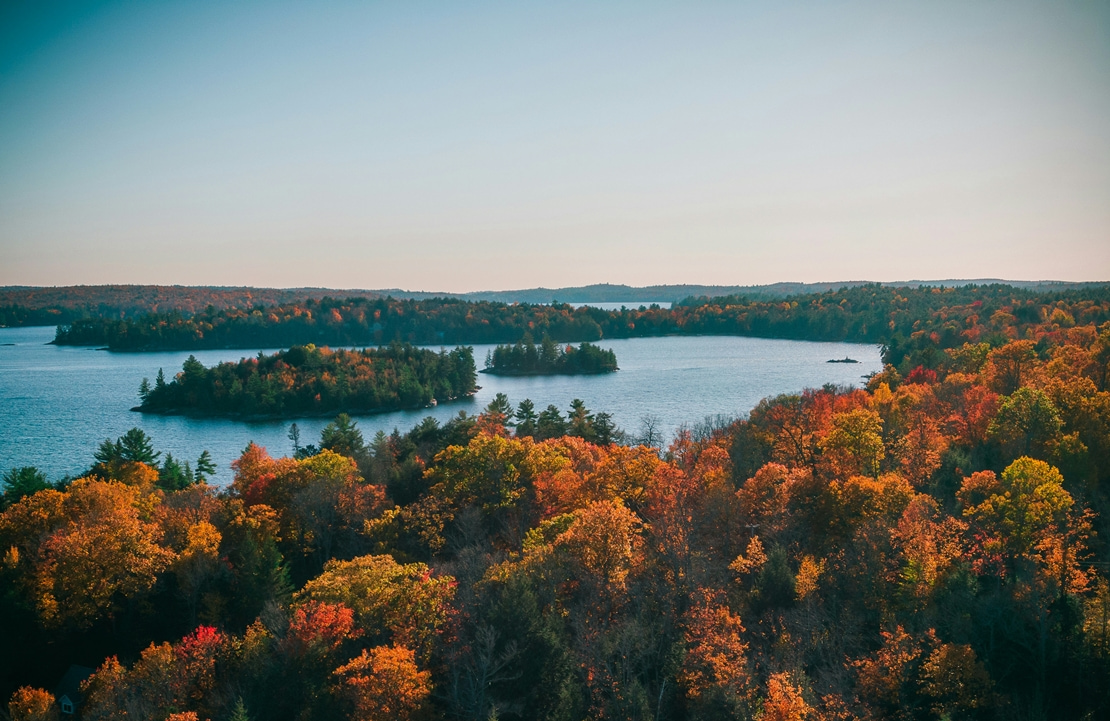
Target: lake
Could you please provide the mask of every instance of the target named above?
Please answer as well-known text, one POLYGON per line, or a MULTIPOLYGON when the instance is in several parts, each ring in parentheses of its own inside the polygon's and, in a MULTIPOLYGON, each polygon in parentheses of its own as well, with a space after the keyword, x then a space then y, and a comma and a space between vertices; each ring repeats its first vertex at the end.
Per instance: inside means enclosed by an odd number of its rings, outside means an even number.
MULTIPOLYGON (((505 393, 513 404, 530 397, 538 411, 553 403, 566 412, 572 399, 580 397, 591 411, 609 411, 617 425, 635 436, 648 416, 659 418, 658 430, 668 439, 679 426, 697 424, 714 415, 743 416, 764 397, 828 384, 862 385, 862 376, 881 370, 879 346, 715 336, 669 337, 599 341, 616 353, 621 371, 599 376, 497 377, 479 374, 481 389, 472 399, 443 404, 435 408, 356 417, 367 441, 378 431, 407 430, 429 414, 444 422, 462 410, 477 414, 499 391, 505 393), (847 357, 861 361, 857 364, 833 364, 825 361, 847 357)), ((46 472, 52 480, 87 470, 98 445, 138 425, 152 438, 157 449, 191 462, 208 449, 219 467, 213 482, 223 485, 231 481, 230 464, 250 441, 266 447, 274 456, 290 454, 291 444, 287 437, 289 422, 247 422, 138 414, 129 410, 138 403, 137 391, 143 377, 153 380, 161 366, 169 378, 179 371, 189 352, 115 353, 88 348, 51 346, 53 327, 0 328, 0 471, 31 464, 46 472)), ((207 366, 256 354, 257 350, 196 351, 194 355, 207 366)), ((316 442, 327 418, 298 419, 302 444, 316 442)), ((474 345, 474 356, 480 368, 490 345, 474 345)))

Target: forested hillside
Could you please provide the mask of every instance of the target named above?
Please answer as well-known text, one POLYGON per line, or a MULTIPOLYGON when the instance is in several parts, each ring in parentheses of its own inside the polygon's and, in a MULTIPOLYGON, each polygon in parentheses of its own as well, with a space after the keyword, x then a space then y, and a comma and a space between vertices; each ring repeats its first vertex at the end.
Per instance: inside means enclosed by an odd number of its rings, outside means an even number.
POLYGON ((171 471, 138 432, 103 446, 87 476, 54 489, 31 469, 9 472, 0 524, 3 669, 13 718, 30 719, 53 700, 49 689, 72 662, 94 667, 82 709, 85 719, 583 719, 1105 718, 1110 712, 1110 523, 1110 326, 1084 324, 1086 304, 1053 305, 1075 321, 1011 311, 994 329, 1030 328, 1037 337, 936 351, 930 366, 888 367, 863 389, 822 388, 764 400, 744 420, 682 432, 663 449, 642 445, 576 400, 567 414, 499 397, 481 414, 365 441, 350 418, 340 417, 309 447, 292 431, 292 456, 250 445, 235 464, 235 483, 223 490, 171 471))
POLYGON ((999 285, 950 288, 895 288, 867 285, 813 295, 796 296, 780 301, 754 301, 733 297, 687 302, 670 309, 650 307, 612 311, 566 305, 511 305, 453 300, 329 299, 261 308, 205 311, 190 317, 180 313, 153 314, 130 320, 90 319, 59 327, 55 343, 106 346, 114 350, 145 350, 284 347, 310 343, 333 346, 361 346, 399 341, 417 344, 517 343, 526 334, 566 342, 679 334, 741 335, 776 338, 883 343, 885 360, 900 367, 939 364, 942 350, 980 341, 994 347, 1016 338, 1051 343, 1074 326, 1095 325, 1110 321, 1110 286, 1046 293, 999 285))

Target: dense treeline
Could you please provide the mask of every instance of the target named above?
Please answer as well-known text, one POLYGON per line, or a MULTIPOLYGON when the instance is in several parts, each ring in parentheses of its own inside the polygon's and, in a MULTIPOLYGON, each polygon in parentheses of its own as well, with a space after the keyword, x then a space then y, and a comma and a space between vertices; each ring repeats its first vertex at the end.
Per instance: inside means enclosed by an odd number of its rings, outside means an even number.
POLYGON ((114 350, 193 349, 236 347, 283 347, 310 343, 334 346, 383 344, 398 341, 417 344, 436 344, 516 342, 527 332, 560 340, 597 340, 603 334, 594 316, 604 319, 607 312, 596 309, 575 309, 569 306, 515 306, 486 302, 472 303, 453 299, 401 300, 391 299, 360 299, 308 301, 296 304, 205 312, 190 316, 178 313, 152 314, 132 321, 91 319, 58 328, 56 344, 104 345, 114 350))
POLYGON ((154 314, 131 320, 90 319, 59 327, 55 343, 106 346, 115 350, 142 350, 279 347, 308 343, 333 346, 379 344, 398 340, 415 344, 516 343, 527 333, 564 343, 673 334, 715 334, 798 339, 884 343, 886 361, 907 370, 922 364, 929 366, 943 360, 943 350, 981 341, 995 347, 1015 338, 1051 343, 1073 326, 1097 325, 1110 320, 1110 285, 1055 292, 1024 290, 1002 285, 943 288, 892 288, 873 284, 771 301, 730 297, 689 302, 667 310, 657 306, 613 311, 565 305, 512 305, 444 299, 420 300, 373 299, 325 300, 260 308, 205 311, 190 317, 180 313, 154 314))
MULTIPOLYGON (((551 289, 547 288, 461 293, 447 293, 390 289, 366 290, 342 290, 312 287, 283 289, 250 287, 127 285, 64 286, 41 287, 15 286, 0 287, 0 326, 6 316, 15 320, 10 324, 38 325, 44 316, 28 316, 28 311, 50 311, 55 316, 45 324, 69 323, 72 319, 96 316, 110 318, 134 317, 145 313, 179 311, 191 315, 211 305, 215 308, 247 308, 264 305, 289 304, 327 297, 387 297, 422 299, 449 297, 463 300, 545 304, 557 298, 573 303, 625 303, 631 307, 656 302, 674 302, 690 296, 712 297, 729 295, 742 296, 750 300, 767 300, 818 293, 869 284, 863 281, 824 283, 779 283, 755 286, 662 285, 640 287, 606 284, 551 289)), ((1007 283, 1017 288, 1041 291, 1076 291, 1102 284, 1041 281, 966 280, 955 281, 883 283, 887 286, 935 285, 944 287, 973 284, 1007 283)))
MULTIPOLYGON (((71 324, 80 319, 129 319, 152 313, 179 312, 190 315, 209 309, 248 308, 258 305, 303 302, 306 298, 319 299, 336 293, 327 289, 309 288, 275 289, 269 288, 190 286, 124 285, 101 285, 97 286, 23 287, 0 287, 0 326, 25 326, 71 324)), ((351 290, 342 292, 349 297, 381 297, 380 292, 351 290)))
POLYGON ((350 350, 297 346, 269 355, 264 354, 207 368, 191 355, 184 363, 182 371, 167 384, 161 368, 153 386, 145 378, 139 392, 142 403, 136 410, 153 413, 244 416, 333 414, 337 412, 377 412, 425 407, 435 402, 448 401, 472 395, 477 389, 472 348, 464 347, 436 352, 398 343, 378 349, 350 350))
POLYGON ((764 400, 744 420, 680 432, 667 449, 615 443, 623 434, 578 402, 543 419, 527 400, 514 408, 500 396, 477 418, 428 419, 407 434, 378 435, 367 444, 350 418, 336 418, 314 446, 302 447, 293 427, 294 456, 280 459, 251 444, 234 465, 235 481, 223 491, 198 482, 173 491, 141 457, 141 438, 104 445, 111 462, 61 489, 43 489, 16 499, 0 517, 2 642, 14 718, 27 719, 53 701, 45 689, 72 661, 97 667, 86 687, 84 718, 223 719, 613 718, 662 719, 1087 719, 1110 715, 1110 590, 1107 547, 1110 468, 1110 326, 1062 328, 995 346, 964 343, 905 373, 890 365, 863 389, 825 388, 764 400))
POLYGON ((499 375, 546 375, 561 374, 565 375, 609 373, 618 370, 616 355, 613 351, 600 348, 590 343, 582 342, 578 347, 557 345, 549 336, 544 336, 538 348, 529 333, 524 338, 513 345, 500 345, 488 353, 484 372, 499 375))
POLYGON ((13 304, 0 305, 0 327, 47 326, 65 324, 70 324, 89 315, 86 311, 53 307, 49 308, 36 309, 13 304))

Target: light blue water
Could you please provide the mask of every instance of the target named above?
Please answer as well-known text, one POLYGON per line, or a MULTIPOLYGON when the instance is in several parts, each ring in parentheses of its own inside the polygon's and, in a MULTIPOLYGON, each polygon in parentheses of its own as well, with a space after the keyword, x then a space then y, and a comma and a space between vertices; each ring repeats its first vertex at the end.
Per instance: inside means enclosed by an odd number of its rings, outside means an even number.
POLYGON ((631 310, 638 309, 642 307, 648 307, 654 304, 659 306, 664 309, 670 309, 672 305, 672 301, 653 301, 649 302, 596 302, 592 303, 572 304, 578 307, 586 306, 598 308, 604 310, 620 310, 625 307, 631 310))
MULTIPOLYGON (((610 412, 618 426, 635 435, 646 415, 660 418, 659 429, 668 439, 679 426, 698 424, 711 415, 743 416, 763 397, 831 383, 859 386, 862 376, 882 369, 878 346, 710 336, 601 341, 599 345, 615 350, 621 370, 609 375, 517 378, 479 375, 480 390, 473 399, 440 405, 436 408, 359 417, 359 425, 367 441, 378 431, 407 430, 429 414, 444 422, 462 410, 477 414, 498 392, 506 393, 513 404, 530 397, 539 411, 551 403, 566 411, 572 398, 581 398, 590 410, 610 412), (861 361, 857 364, 830 364, 825 361, 848 356, 861 361)), ((231 481, 230 464, 252 440, 276 455, 289 454, 288 421, 254 423, 139 414, 128 410, 138 403, 137 390, 143 377, 153 380, 160 366, 172 378, 190 353, 180 352, 118 354, 87 348, 49 346, 54 328, 0 328, 0 472, 23 465, 36 465, 53 479, 82 472, 91 465, 93 452, 103 439, 114 439, 136 425, 152 437, 156 448, 184 460, 194 460, 206 448, 219 466, 214 482, 223 484, 231 481)), ((253 355, 258 351, 216 350, 194 353, 206 365, 253 355)), ((327 419, 298 419, 302 443, 316 442, 327 419)), ((479 367, 491 346, 479 345, 473 348, 479 367)))

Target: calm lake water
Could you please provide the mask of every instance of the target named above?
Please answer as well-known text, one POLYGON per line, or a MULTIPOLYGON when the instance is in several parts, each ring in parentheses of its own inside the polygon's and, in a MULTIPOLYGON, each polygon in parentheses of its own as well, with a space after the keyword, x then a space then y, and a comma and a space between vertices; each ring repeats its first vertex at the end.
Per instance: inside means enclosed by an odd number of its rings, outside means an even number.
MULTIPOLYGON (((581 398, 590 410, 610 412, 618 426, 635 435, 646 415, 660 418, 658 429, 668 439, 681 424, 694 425, 716 415, 743 416, 763 397, 831 383, 860 386, 863 376, 882 369, 878 346, 710 336, 601 341, 600 345, 616 352, 621 371, 603 376, 508 378, 479 374, 481 389, 473 399, 441 405, 435 408, 358 417, 359 425, 367 441, 378 431, 408 430, 428 414, 444 422, 462 410, 477 414, 499 391, 505 393, 513 404, 530 397, 538 411, 553 403, 565 411, 573 398, 581 398), (825 361, 847 357, 861 361, 857 364, 830 364, 825 361)), ((94 451, 103 439, 114 439, 136 425, 152 437, 157 449, 191 461, 208 449, 219 467, 214 483, 231 482, 230 464, 252 440, 276 455, 289 454, 288 422, 245 422, 145 415, 128 410, 138 403, 137 390, 144 376, 153 380, 160 366, 170 378, 180 369, 189 352, 116 354, 89 348, 51 346, 53 327, 0 328, 0 472, 27 464, 39 467, 52 479, 80 473, 91 465, 94 451)), ((196 351, 197 358, 206 365, 257 354, 257 350, 196 351)), ((298 419, 302 443, 316 442, 327 419, 298 419)), ((490 346, 476 345, 473 353, 480 368, 490 346)))

